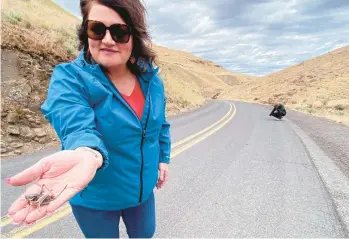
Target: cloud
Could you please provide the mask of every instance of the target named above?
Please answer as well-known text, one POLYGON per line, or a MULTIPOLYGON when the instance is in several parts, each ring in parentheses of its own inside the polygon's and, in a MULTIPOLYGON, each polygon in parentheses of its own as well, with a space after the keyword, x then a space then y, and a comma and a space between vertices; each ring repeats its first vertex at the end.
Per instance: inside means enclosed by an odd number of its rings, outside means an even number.
MULTIPOLYGON (((148 21, 152 37, 155 44, 175 49, 187 51, 203 58, 211 60, 232 71, 260 76, 270 73, 325 53, 342 46, 349 44, 349 0, 343 0, 238 0, 222 0, 218 1, 206 0, 180 0, 174 1, 144 0, 148 15, 148 21)), ((70 11, 79 16, 79 0, 54 0, 70 11)))

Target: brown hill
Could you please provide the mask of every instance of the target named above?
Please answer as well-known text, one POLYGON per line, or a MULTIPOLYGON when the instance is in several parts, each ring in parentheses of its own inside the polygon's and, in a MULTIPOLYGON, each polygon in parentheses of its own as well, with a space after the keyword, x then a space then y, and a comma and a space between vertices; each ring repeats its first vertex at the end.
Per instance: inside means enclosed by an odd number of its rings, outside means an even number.
POLYGON ((264 104, 284 103, 288 108, 297 110, 328 118, 349 125, 349 46, 345 46, 328 53, 285 69, 249 82, 245 81, 244 84, 230 88, 222 94, 222 98, 229 99, 238 99, 246 101, 252 101, 264 104))

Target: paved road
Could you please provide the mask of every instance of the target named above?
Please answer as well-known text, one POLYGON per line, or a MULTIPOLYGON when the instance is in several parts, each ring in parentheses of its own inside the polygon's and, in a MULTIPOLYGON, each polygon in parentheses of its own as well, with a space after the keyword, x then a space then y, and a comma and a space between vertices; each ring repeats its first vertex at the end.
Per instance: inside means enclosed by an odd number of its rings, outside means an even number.
POLYGON ((326 154, 330 156, 333 161, 342 171, 348 178, 349 176, 349 127, 321 117, 308 117, 310 115, 299 112, 291 111, 288 117, 291 120, 296 124, 301 125, 302 129, 317 143, 326 154))
MULTIPOLYGON (((156 191, 157 229, 155 237, 343 237, 347 236, 329 193, 325 187, 304 145, 287 120, 278 121, 268 117, 270 109, 258 105, 238 102, 234 102, 236 114, 231 113, 232 119, 223 122, 227 123, 218 130, 190 147, 174 157, 171 164, 168 184, 161 191, 156 191)), ((176 142, 205 128, 222 119, 232 107, 226 102, 215 101, 200 109, 171 119, 173 142, 176 142)), ((10 203, 22 189, 11 188, 3 183, 5 178, 37 161, 44 153, 2 162, 2 214, 5 213, 10 203)), ((28 237, 43 238, 83 237, 73 217, 69 214, 37 231, 33 230, 28 237)), ((2 228, 3 233, 11 231, 14 227, 10 225, 2 228)), ((124 227, 121 222, 121 236, 125 237, 124 227)))

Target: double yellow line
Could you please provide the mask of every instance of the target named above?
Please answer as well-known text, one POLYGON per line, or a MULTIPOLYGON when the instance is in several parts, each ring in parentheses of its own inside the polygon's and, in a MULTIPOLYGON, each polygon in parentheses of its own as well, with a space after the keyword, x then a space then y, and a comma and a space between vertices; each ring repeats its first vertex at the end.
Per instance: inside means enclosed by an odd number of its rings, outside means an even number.
MULTIPOLYGON (((236 108, 234 104, 229 103, 229 111, 219 120, 213 124, 196 133, 185 138, 171 145, 173 151, 170 157, 171 159, 198 143, 205 139, 211 135, 216 132, 229 122, 234 117, 236 113, 236 108)), ((32 226, 21 226, 10 231, 0 236, 6 238, 23 238, 35 232, 36 232, 70 214, 72 210, 69 204, 70 203, 66 203, 61 207, 51 216, 47 216, 37 222, 32 226)), ((5 227, 11 223, 11 218, 6 216, 1 219, 1 227, 5 227)))
POLYGON ((178 147, 180 148, 175 150, 171 153, 171 158, 175 157, 176 156, 182 152, 188 149, 194 145, 205 139, 217 131, 225 125, 234 117, 236 113, 236 109, 235 104, 233 107, 233 104, 229 104, 230 107, 228 112, 218 121, 206 128, 177 142, 172 145, 172 148, 176 148, 178 147), (191 139, 192 141, 187 144, 184 144, 189 141, 190 141, 191 139), (193 140, 195 137, 198 137, 194 140, 193 140), (180 147, 179 147, 180 145, 184 145, 180 147))

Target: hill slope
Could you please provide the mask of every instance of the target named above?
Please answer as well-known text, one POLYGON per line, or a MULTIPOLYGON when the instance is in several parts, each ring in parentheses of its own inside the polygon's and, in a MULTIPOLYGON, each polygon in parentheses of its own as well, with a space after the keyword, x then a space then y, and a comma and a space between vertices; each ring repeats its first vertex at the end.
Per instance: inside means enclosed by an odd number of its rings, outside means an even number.
MULTIPOLYGON (((73 60, 77 54, 77 47, 76 26, 80 23, 78 19, 67 12, 50 0, 3 0, 1 13, 2 17, 2 41, 1 45, 2 53, 2 76, 1 115, 2 119, 1 124, 1 155, 6 156, 22 154, 39 150, 43 148, 58 144, 56 134, 40 112, 40 107, 46 96, 47 88, 52 70, 55 65, 61 62, 73 60)), ((198 58, 187 52, 173 50, 158 46, 153 46, 158 55, 158 60, 168 99, 167 114, 172 115, 202 105, 210 97, 233 84, 239 84, 250 78, 247 76, 233 73, 226 70, 212 62, 198 58)))
POLYGON ((222 98, 231 99, 238 99, 257 102, 265 104, 284 103, 289 108, 328 118, 349 125, 349 46, 345 46, 323 55, 290 67, 250 82, 230 88, 222 94, 222 98))

